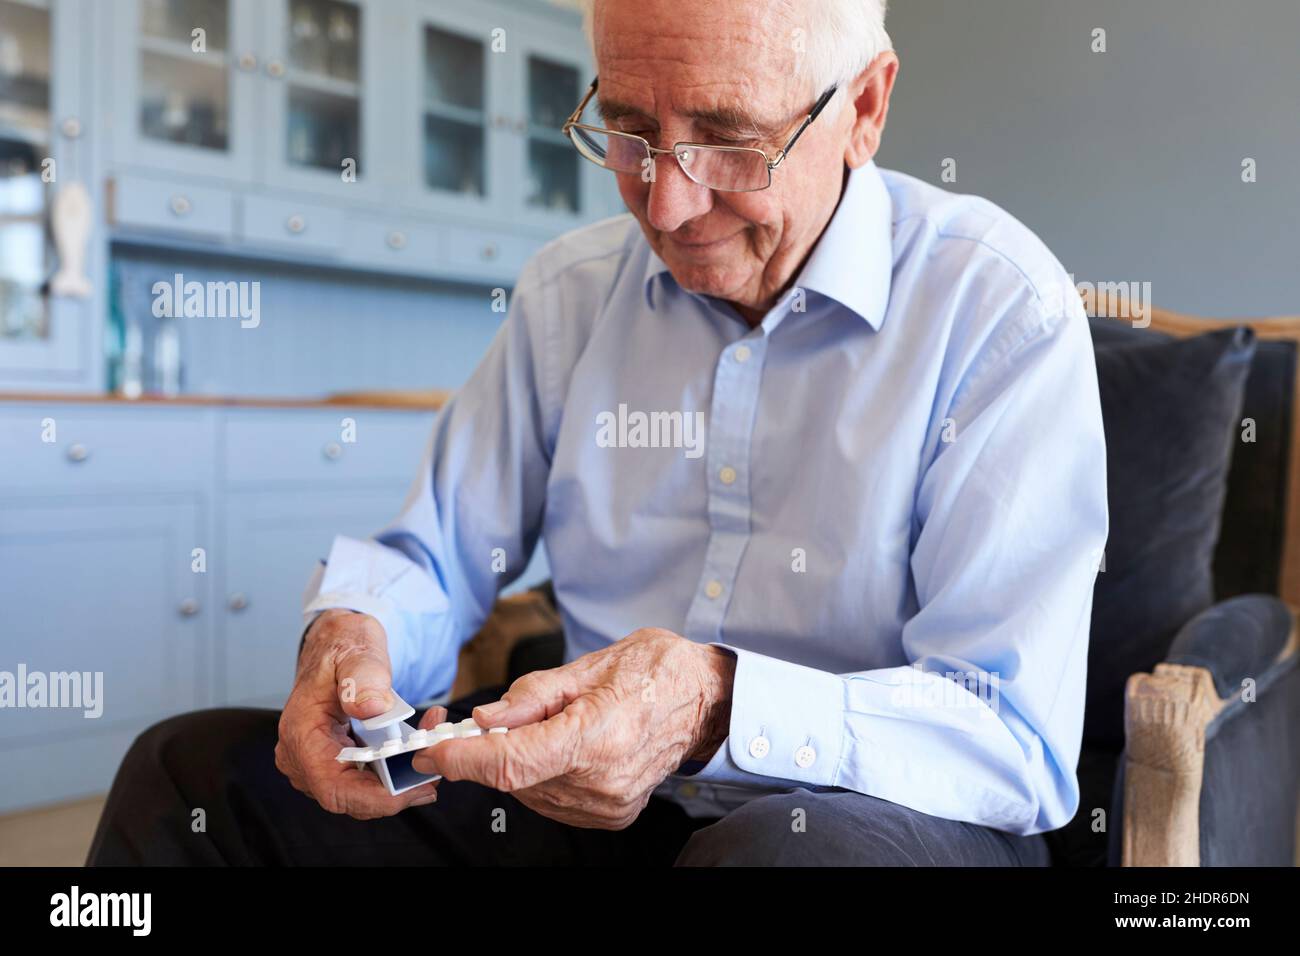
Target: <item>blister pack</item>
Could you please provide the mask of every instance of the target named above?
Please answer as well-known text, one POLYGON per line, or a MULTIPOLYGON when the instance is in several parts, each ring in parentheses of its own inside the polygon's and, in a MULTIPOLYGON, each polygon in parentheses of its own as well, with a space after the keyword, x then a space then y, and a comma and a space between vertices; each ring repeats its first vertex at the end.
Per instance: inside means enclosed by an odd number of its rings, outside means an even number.
MULTIPOLYGON (((339 762, 350 762, 369 766, 376 772, 391 794, 396 795, 427 782, 441 779, 439 775, 427 775, 415 771, 411 765, 414 752, 449 739, 481 736, 485 731, 470 718, 457 723, 444 722, 429 730, 418 729, 406 722, 415 712, 415 708, 394 695, 396 703, 388 712, 364 720, 352 719, 352 733, 364 746, 342 748, 336 758, 339 762)), ((488 734, 505 734, 507 728, 489 728, 488 734)))

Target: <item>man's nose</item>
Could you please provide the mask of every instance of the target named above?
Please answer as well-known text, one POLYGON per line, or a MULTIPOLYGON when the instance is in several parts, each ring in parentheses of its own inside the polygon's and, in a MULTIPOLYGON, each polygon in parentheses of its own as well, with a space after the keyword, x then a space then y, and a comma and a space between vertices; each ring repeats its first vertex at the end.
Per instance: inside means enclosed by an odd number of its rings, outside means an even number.
POLYGON ((681 168, 673 154, 655 154, 654 175, 650 184, 647 205, 647 219, 652 227, 663 232, 674 232, 684 223, 708 212, 712 208, 713 197, 710 189, 691 180, 681 168))

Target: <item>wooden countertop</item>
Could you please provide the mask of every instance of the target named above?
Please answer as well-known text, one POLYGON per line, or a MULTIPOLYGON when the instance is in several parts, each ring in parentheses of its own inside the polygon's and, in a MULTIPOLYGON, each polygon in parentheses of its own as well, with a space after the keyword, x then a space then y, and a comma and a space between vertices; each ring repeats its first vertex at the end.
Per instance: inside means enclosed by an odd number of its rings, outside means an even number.
POLYGON ((274 408, 317 408, 341 406, 356 406, 424 411, 439 410, 451 395, 451 390, 397 390, 393 391, 362 391, 333 394, 319 398, 243 397, 200 395, 183 395, 172 397, 149 395, 133 398, 107 393, 68 393, 0 392, 0 402, 47 403, 51 402, 112 405, 265 407, 274 408))

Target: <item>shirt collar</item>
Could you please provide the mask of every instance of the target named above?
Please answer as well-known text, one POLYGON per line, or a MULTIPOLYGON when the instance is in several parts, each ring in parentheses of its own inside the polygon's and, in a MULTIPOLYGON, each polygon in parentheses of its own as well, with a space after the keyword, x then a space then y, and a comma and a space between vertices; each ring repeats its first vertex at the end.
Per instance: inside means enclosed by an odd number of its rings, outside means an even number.
MULTIPOLYGON (((795 282, 796 287, 816 292, 843 305, 878 330, 883 320, 890 293, 893 260, 891 199, 874 161, 850 172, 838 206, 795 282)), ((668 267, 647 243, 647 259, 644 277, 644 292, 647 305, 654 309, 656 280, 663 275, 666 282, 672 278, 668 267)))

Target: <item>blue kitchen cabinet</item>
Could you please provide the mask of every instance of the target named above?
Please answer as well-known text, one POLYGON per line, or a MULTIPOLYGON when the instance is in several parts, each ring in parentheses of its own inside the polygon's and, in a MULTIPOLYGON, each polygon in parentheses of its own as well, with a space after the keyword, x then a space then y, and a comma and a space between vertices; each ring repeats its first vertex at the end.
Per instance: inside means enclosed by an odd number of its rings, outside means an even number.
POLYGON ((102 715, 88 718, 85 697, 77 707, 16 707, 0 710, 0 756, 19 772, 6 774, 0 789, 0 811, 104 791, 129 741, 153 721, 209 702, 205 656, 211 643, 210 576, 196 549, 209 560, 213 537, 212 502, 208 488, 213 446, 210 415, 195 409, 133 409, 49 402, 0 406, 0 538, 0 670, 8 672, 89 674, 102 682, 102 715))
MULTIPOLYGON (((518 33, 516 55, 512 57, 510 101, 517 104, 518 117, 514 127, 519 144, 513 154, 518 165, 515 181, 520 187, 511 204, 521 210, 521 222, 530 227, 553 234, 572 228, 579 221, 590 221, 622 210, 613 175, 582 158, 560 128, 581 100, 595 74, 585 42, 576 45, 570 29, 543 20, 518 33)), ((584 119, 588 122, 598 122, 590 105, 584 119)))
POLYGON ((86 719, 80 709, 0 709, 0 756, 24 770, 0 782, 0 812, 106 791, 121 756, 136 734, 158 719, 216 703, 278 706, 291 687, 300 629, 300 601, 304 586, 337 533, 365 538, 397 516, 426 447, 434 413, 334 406, 297 408, 50 402, 0 404, 0 575, 0 671, 103 673, 103 716, 86 719))
POLYGON ((93 80, 86 53, 87 34, 83 28, 84 0, 0 0, 0 148, 6 159, 0 166, 0 388, 84 389, 97 387, 99 370, 93 320, 96 298, 102 291, 103 255, 92 239, 98 214, 99 192, 90 167, 93 124, 83 110, 86 88, 93 80), (51 236, 52 208, 62 207, 66 228, 51 236))
POLYGON ((114 162, 123 166, 176 171, 231 181, 247 180, 252 176, 260 131, 245 119, 257 111, 260 88, 256 48, 260 16, 256 0, 111 0, 97 5, 101 36, 112 36, 111 81, 101 91, 101 108, 111 120, 111 152, 114 162))
POLYGON ((216 579, 222 599, 214 665, 217 699, 229 704, 281 706, 292 684, 301 627, 301 597, 313 570, 328 554, 335 534, 365 539, 398 516, 428 440, 434 413, 339 407, 290 410, 227 409, 222 416, 221 520, 223 548, 216 579))
MULTIPOLYGON (((416 76, 404 79, 408 112, 404 126, 417 132, 410 168, 419 172, 419 179, 409 185, 423 207, 470 219, 492 218, 542 234, 554 234, 606 213, 599 193, 610 185, 579 168, 586 164, 559 130, 589 82, 592 68, 576 17, 547 10, 541 3, 530 10, 514 4, 474 4, 411 0, 413 27, 405 41, 409 60, 417 64, 416 76)), ((482 257, 482 247, 461 243, 457 246, 482 257)))
POLYGON ((399 6, 388 0, 271 0, 262 4, 258 48, 265 61, 259 180, 272 187, 322 192, 341 202, 396 200, 391 142, 392 103, 400 92, 389 51, 403 27, 399 6))
POLYGON ((0 592, 6 615, 0 631, 0 671, 96 675, 83 684, 83 691, 99 684, 102 700, 83 695, 72 707, 0 710, 0 758, 12 769, 0 787, 0 811, 104 791, 129 741, 154 721, 199 706, 205 698, 198 663, 210 631, 206 577, 193 571, 191 551, 203 539, 203 501, 193 495, 165 495, 5 500, 0 509, 0 592))
POLYGON ((613 179, 581 159, 558 130, 590 80, 589 56, 576 14, 548 6, 497 0, 105 0, 96 11, 115 42, 110 52, 114 81, 99 92, 101 111, 113 119, 106 166, 112 180, 112 236, 122 241, 158 242, 170 234, 186 237, 192 250, 263 251, 290 260, 509 285, 530 255, 554 234, 621 210, 613 179), (200 20, 209 24, 205 52, 195 52, 186 38, 200 20))
POLYGON ((267 187, 324 193, 343 201, 382 199, 380 170, 385 146, 385 111, 397 91, 386 46, 402 25, 393 3, 380 0, 106 0, 98 10, 115 41, 112 52, 114 85, 104 93, 103 108, 113 117, 111 164, 125 171, 161 171, 216 179, 236 187, 267 187))
POLYGON ((513 27, 500 9, 489 4, 452 4, 418 0, 408 5, 412 26, 401 39, 400 56, 403 110, 394 118, 406 149, 402 169, 403 181, 420 208, 450 215, 465 221, 501 218, 510 214, 511 176, 515 170, 509 124, 514 105, 509 100, 510 52, 500 52, 501 45, 511 43, 513 27))

